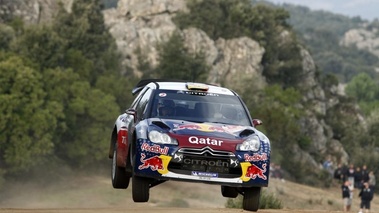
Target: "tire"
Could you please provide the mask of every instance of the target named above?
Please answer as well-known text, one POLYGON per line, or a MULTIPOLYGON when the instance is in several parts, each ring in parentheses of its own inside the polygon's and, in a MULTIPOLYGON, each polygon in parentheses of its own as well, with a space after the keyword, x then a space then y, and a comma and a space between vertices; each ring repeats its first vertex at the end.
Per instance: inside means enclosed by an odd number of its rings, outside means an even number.
POLYGON ((259 207, 260 197, 261 187, 254 187, 250 188, 245 188, 244 190, 243 205, 243 209, 248 211, 252 211, 256 212, 257 211, 259 207))
POLYGON ((150 180, 146 178, 140 177, 133 175, 132 180, 132 193, 133 201, 136 202, 147 202, 149 199, 150 181, 150 180))
POLYGON ((225 186, 221 186, 221 192, 223 197, 232 198, 236 198, 238 196, 238 192, 236 188, 234 187, 225 186))
POLYGON ((125 168, 121 167, 118 167, 116 161, 117 163, 117 144, 115 144, 113 154, 112 163, 112 167, 111 174, 112 184, 113 188, 120 189, 127 189, 129 185, 131 175, 127 172, 126 172, 125 168))

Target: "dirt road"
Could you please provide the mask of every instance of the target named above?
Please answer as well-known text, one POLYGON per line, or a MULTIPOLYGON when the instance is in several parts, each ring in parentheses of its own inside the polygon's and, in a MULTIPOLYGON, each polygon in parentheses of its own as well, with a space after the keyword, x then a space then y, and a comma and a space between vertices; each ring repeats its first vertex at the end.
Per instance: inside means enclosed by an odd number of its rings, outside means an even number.
MULTIPOLYGON (((213 208, 169 208, 151 207, 147 207, 139 206, 141 207, 119 208, 94 208, 72 209, 63 208, 57 209, 0 209, 0 213, 132 213, 146 213, 150 212, 159 213, 179 213, 177 212, 184 213, 239 213, 243 212, 245 213, 249 213, 249 211, 244 211, 240 209, 213 208)), ((267 210, 259 210, 258 213, 290 213, 288 212, 295 213, 340 213, 341 211, 314 210, 296 210, 292 209, 282 210, 267 210)))
MULTIPOLYGON (((251 213, 240 209, 235 209, 225 208, 226 198, 222 197, 219 186, 213 185, 178 182, 168 182, 151 189, 149 202, 145 203, 134 203, 132 200, 131 189, 121 190, 116 190, 112 188, 109 177, 97 176, 91 176, 79 177, 77 176, 73 178, 66 178, 51 185, 46 185, 27 183, 16 183, 5 186, 6 193, 0 193, 0 213, 180 213, 251 213)), ((272 210, 261 209, 256 213, 342 213, 342 203, 340 187, 336 186, 325 189, 312 187, 298 184, 287 181, 283 181, 272 179, 266 191, 276 196, 282 203, 283 209, 277 210, 272 210)), ((351 212, 358 212, 360 201, 355 191, 355 195, 351 212)), ((372 203, 372 213, 379 212, 379 200, 376 195, 372 203)))

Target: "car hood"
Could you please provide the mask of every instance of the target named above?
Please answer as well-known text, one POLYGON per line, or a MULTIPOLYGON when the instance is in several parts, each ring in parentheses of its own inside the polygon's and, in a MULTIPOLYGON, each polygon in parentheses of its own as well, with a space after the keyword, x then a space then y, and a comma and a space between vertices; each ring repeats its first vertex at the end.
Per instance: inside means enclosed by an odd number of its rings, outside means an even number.
POLYGON ((174 120, 166 119, 150 119, 150 125, 154 125, 167 130, 171 133, 177 135, 190 135, 207 137, 211 137, 227 139, 232 140, 242 140, 250 135, 255 134, 256 130, 253 126, 243 126, 226 124, 216 123, 202 123, 183 121, 174 120))

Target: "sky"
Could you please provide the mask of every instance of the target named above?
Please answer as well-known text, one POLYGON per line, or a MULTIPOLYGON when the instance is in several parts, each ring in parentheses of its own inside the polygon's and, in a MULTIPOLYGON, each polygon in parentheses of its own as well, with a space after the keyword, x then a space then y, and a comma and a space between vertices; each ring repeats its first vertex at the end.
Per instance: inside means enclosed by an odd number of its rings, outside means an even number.
POLYGON ((371 21, 375 18, 379 18, 379 0, 267 0, 276 4, 287 3, 304 6, 308 7, 313 10, 320 10, 331 11, 329 12, 345 15, 351 17, 359 16, 364 19, 371 21))

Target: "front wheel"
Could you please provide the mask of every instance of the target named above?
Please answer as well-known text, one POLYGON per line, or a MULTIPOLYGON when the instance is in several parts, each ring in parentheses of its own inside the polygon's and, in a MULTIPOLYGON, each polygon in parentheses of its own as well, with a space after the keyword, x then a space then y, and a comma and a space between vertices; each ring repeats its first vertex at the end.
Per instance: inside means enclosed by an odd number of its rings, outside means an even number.
POLYGON ((238 192, 236 188, 235 187, 225 186, 221 186, 221 192, 223 197, 232 198, 236 198, 238 196, 238 192))
POLYGON ((150 179, 133 175, 132 180, 132 193, 133 201, 136 202, 147 202, 149 199, 150 181, 150 179))
POLYGON ((113 153, 112 164, 111 179, 112 177, 112 186, 117 189, 127 189, 129 185, 130 179, 130 174, 122 167, 118 167, 117 164, 117 142, 114 147, 113 153))
POLYGON ((261 187, 253 187, 249 188, 245 188, 244 190, 243 205, 243 209, 249 211, 257 211, 259 207, 260 197, 261 187))

